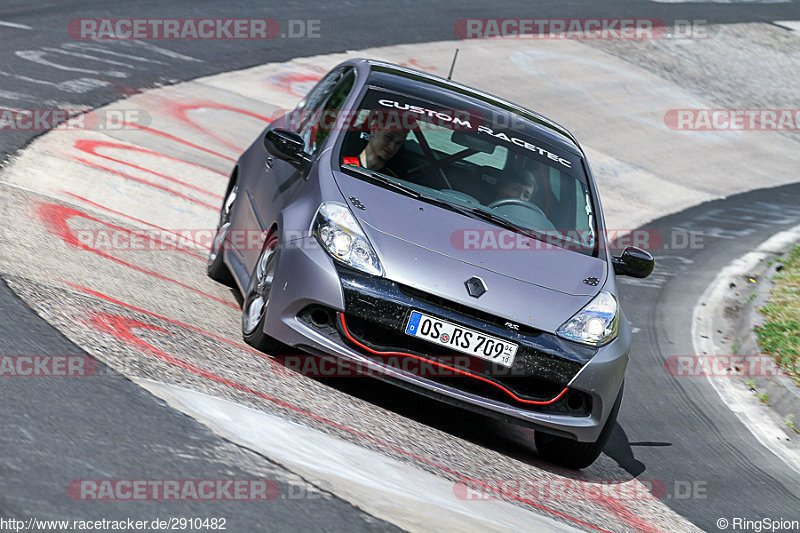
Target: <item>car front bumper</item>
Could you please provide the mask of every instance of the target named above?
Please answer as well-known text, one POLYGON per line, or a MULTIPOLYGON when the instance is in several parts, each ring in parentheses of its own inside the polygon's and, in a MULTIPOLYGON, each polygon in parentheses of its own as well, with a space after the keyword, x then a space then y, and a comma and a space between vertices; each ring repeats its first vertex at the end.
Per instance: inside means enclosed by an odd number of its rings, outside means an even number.
POLYGON ((630 331, 626 320, 621 319, 618 339, 598 349, 586 347, 522 325, 518 331, 508 329, 501 317, 475 312, 466 306, 398 284, 390 280, 371 276, 337 265, 311 236, 287 242, 279 248, 273 285, 265 321, 265 333, 287 344, 318 355, 334 355, 352 362, 377 378, 450 404, 538 430, 584 442, 597 440, 623 381, 630 343, 630 331), (520 347, 513 366, 508 370, 461 353, 443 351, 441 347, 403 334, 405 322, 412 308, 517 343, 520 347), (422 363, 415 365, 397 365, 398 358, 413 358, 422 363), (330 320, 314 320, 326 313, 330 320))

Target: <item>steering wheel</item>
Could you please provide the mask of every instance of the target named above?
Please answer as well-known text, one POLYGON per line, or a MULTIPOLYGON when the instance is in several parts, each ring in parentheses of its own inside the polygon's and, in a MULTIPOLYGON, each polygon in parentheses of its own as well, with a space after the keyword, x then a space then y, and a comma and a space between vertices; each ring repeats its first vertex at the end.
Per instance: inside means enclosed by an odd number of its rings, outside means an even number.
POLYGON ((547 219, 547 217, 543 211, 536 205, 530 202, 523 200, 519 198, 506 198, 493 202, 487 206, 492 209, 509 205, 519 206, 524 207, 537 212, 547 219))

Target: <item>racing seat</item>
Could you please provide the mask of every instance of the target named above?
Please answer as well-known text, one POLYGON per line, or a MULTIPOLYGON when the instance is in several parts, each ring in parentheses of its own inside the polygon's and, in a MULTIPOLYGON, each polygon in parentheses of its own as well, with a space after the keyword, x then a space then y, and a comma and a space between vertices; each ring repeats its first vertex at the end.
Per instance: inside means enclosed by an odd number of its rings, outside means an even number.
POLYGON ((365 123, 359 125, 353 126, 353 130, 347 132, 341 148, 341 153, 342 157, 357 157, 364 149, 369 141, 367 137, 369 133, 365 123))

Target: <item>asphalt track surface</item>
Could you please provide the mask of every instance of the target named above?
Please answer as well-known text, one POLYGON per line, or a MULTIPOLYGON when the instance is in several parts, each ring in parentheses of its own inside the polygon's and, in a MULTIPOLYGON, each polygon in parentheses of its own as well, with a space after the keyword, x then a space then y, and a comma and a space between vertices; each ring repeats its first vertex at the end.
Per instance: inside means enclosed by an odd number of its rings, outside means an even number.
MULTIPOLYGON (((7 0, 0 9, 0 20, 33 28, 0 27, 0 41, 7 52, 0 60, 0 106, 30 108, 66 105, 95 107, 149 87, 258 64, 309 55, 384 45, 453 39, 452 22, 455 18, 532 16, 529 4, 497 6, 493 3, 442 2, 434 9, 403 1, 384 6, 363 2, 309 6, 285 2, 266 8, 258 3, 241 2, 221 7, 209 2, 156 3, 70 2, 37 5, 7 0), (148 17, 156 13, 161 17, 272 17, 284 24, 290 19, 320 19, 322 38, 255 42, 156 42, 162 51, 148 49, 152 62, 121 68, 127 75, 110 74, 114 69, 77 55, 91 52, 63 45, 74 44, 66 33, 67 20, 84 17, 148 17), (85 92, 70 80, 93 78, 104 82, 85 92), (178 59, 163 50, 192 58, 178 59), (42 65, 42 58, 61 67, 42 65)), ((676 227, 720 236, 704 238, 703 249, 674 251, 659 260, 659 271, 647 285, 622 283, 623 306, 634 326, 641 329, 635 340, 638 350, 631 358, 625 399, 617 428, 605 453, 633 475, 664 480, 705 481, 707 498, 670 499, 665 503, 704 529, 716 531, 715 520, 721 516, 781 516, 798 506, 797 478, 738 425, 736 419, 714 416, 726 409, 699 381, 669 379, 661 369, 665 355, 693 352, 689 335, 692 306, 719 269, 780 230, 799 224, 800 187, 791 186, 769 191, 757 191, 693 208, 647 225, 665 232, 676 227), (740 474, 734 487, 728 483, 732 471, 740 474)), ((64 480, 85 477, 87 463, 102 477, 122 477, 149 464, 152 477, 237 477, 243 464, 287 483, 303 483, 262 457, 229 444, 190 419, 170 409, 119 375, 109 371, 87 381, 44 380, 4 381, 0 390, 0 417, 3 421, 0 512, 4 516, 154 516, 155 510, 119 503, 99 509, 63 498, 64 480)), ((672 19, 702 19, 718 23, 797 19, 798 4, 711 4, 543 2, 537 3, 535 17, 633 16, 672 19)), ((328 530, 392 528, 331 497, 276 507, 268 513, 244 506, 237 510, 234 530, 275 529, 307 529, 323 523, 328 530)), ((3 282, 0 286, 0 352, 4 354, 76 354, 82 351, 32 312, 3 282)), ((0 143, 4 158, 29 142, 35 134, 2 132, 0 143)), ((170 507, 170 514, 201 513, 187 504, 185 508, 170 507)), ((478 431, 471 439, 479 441, 490 437, 478 431)), ((214 515, 206 504, 201 515, 214 515)), ((395 405, 401 415, 409 406, 395 405)))

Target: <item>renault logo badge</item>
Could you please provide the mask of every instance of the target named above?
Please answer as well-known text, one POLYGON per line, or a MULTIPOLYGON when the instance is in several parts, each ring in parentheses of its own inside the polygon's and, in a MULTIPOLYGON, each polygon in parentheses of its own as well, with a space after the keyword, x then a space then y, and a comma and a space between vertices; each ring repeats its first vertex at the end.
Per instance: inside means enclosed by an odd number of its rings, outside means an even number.
POLYGON ((469 295, 473 297, 478 298, 484 294, 487 290, 485 283, 479 278, 475 276, 471 277, 473 278, 468 279, 465 283, 469 295))

